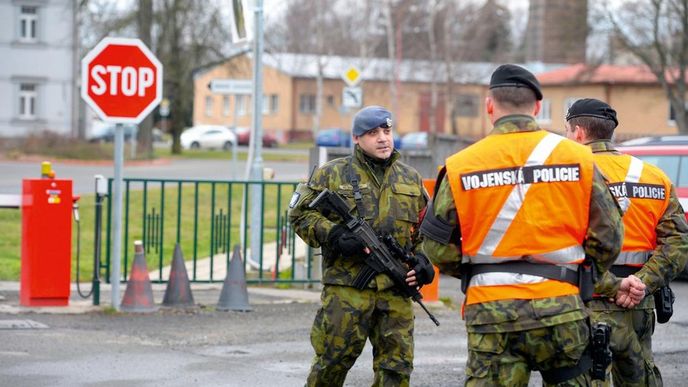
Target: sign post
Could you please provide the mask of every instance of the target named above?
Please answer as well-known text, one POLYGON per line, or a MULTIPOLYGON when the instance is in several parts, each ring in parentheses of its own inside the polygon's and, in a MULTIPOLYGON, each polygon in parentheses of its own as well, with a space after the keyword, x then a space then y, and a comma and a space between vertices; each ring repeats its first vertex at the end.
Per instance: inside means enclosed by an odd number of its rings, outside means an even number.
POLYGON ((111 281, 112 287, 112 306, 118 310, 120 299, 119 293, 122 232, 122 181, 124 136, 122 123, 139 124, 162 100, 163 66, 151 51, 138 39, 112 38, 108 37, 99 42, 82 60, 81 95, 84 100, 98 115, 104 121, 116 123, 114 159, 113 210, 113 236, 111 281))
POLYGON ((363 93, 362 88, 358 85, 361 80, 361 71, 355 66, 352 65, 345 69, 341 75, 342 80, 348 85, 342 89, 342 106, 347 109, 360 108, 363 104, 363 93))

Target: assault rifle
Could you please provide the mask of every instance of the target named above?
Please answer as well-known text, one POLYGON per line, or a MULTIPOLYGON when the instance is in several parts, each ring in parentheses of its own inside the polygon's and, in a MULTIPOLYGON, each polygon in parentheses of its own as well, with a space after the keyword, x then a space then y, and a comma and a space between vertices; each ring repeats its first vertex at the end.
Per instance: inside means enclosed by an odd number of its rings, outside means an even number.
POLYGON ((371 252, 364 260, 368 268, 364 268, 361 275, 354 281, 354 286, 360 289, 364 289, 372 278, 377 274, 383 273, 388 275, 394 283, 397 290, 401 292, 403 296, 408 297, 419 304, 433 322, 439 327, 440 323, 421 301, 422 296, 416 287, 411 287, 405 282, 409 269, 407 264, 401 262, 409 259, 408 254, 402 254, 403 250, 394 239, 389 236, 385 237, 378 237, 372 227, 364 219, 351 215, 349 205, 336 193, 325 188, 309 205, 310 209, 315 209, 324 214, 333 211, 343 219, 346 228, 361 239, 371 252), (394 243, 392 249, 388 246, 390 238, 394 243))

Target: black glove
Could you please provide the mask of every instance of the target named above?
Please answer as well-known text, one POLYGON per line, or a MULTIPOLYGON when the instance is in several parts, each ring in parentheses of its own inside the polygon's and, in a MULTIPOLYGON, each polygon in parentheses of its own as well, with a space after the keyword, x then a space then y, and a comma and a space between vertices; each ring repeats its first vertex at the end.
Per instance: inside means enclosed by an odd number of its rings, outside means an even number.
POLYGON ((341 225, 335 225, 330 231, 328 235, 328 246, 333 250, 340 253, 343 257, 361 257, 366 255, 364 251, 366 246, 361 239, 343 226, 341 225))
POLYGON ((435 273, 433 266, 425 255, 421 253, 416 253, 414 259, 414 263, 413 270, 415 271, 416 281, 418 284, 420 286, 431 283, 433 281, 435 273))

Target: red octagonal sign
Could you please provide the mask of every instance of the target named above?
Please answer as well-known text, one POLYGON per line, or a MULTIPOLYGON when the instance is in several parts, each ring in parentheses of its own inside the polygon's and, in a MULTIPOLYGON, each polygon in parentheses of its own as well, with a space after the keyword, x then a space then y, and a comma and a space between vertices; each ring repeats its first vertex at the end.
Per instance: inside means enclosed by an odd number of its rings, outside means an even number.
POLYGON ((163 69, 161 64, 151 51, 139 39, 111 38, 105 38, 83 58, 82 63, 81 92, 82 98, 97 112, 102 120, 123 123, 140 123, 160 102, 162 98, 163 69))

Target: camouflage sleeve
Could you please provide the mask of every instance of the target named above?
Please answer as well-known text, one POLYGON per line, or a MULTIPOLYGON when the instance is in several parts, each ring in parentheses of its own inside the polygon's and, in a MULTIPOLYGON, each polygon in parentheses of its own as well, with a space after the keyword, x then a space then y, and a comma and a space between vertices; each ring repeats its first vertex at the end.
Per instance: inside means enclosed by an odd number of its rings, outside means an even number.
POLYGON ((607 295, 615 295, 619 285, 618 281, 608 270, 611 266, 620 252, 623 240, 623 233, 622 212, 607 185, 604 177, 595 166, 594 171, 589 213, 589 223, 586 238, 583 244, 586 256, 594 260, 598 272, 601 276, 595 286, 595 293, 607 295))
POLYGON ((656 226, 657 245, 651 257, 636 275, 646 284, 648 293, 652 293, 657 289, 667 284, 678 275, 685 266, 688 255, 688 227, 684 211, 672 185, 668 207, 656 226))
MULTIPOLYGON (((460 266, 462 258, 462 251, 460 242, 452 243, 444 245, 429 238, 424 238, 421 243, 420 248, 424 253, 441 272, 455 277, 460 278, 460 266)), ((457 210, 452 196, 451 189, 446 176, 440 182, 433 204, 433 212, 435 216, 454 227, 459 228, 459 224, 457 210)))
POLYGON ((329 186, 328 181, 329 174, 321 168, 315 171, 308 183, 302 183, 298 185, 289 204, 288 217, 290 223, 299 237, 310 246, 315 248, 319 247, 326 242, 328 233, 335 224, 316 210, 307 208, 308 206, 318 193, 329 186))
POLYGON ((428 194, 423 184, 422 176, 418 175, 418 184, 420 185, 421 195, 419 199, 418 208, 421 209, 418 217, 419 221, 411 230, 411 235, 412 247, 413 251, 419 250, 420 243, 426 238, 419 232, 420 224, 424 216, 425 211, 427 210, 427 206, 429 198, 428 194))

